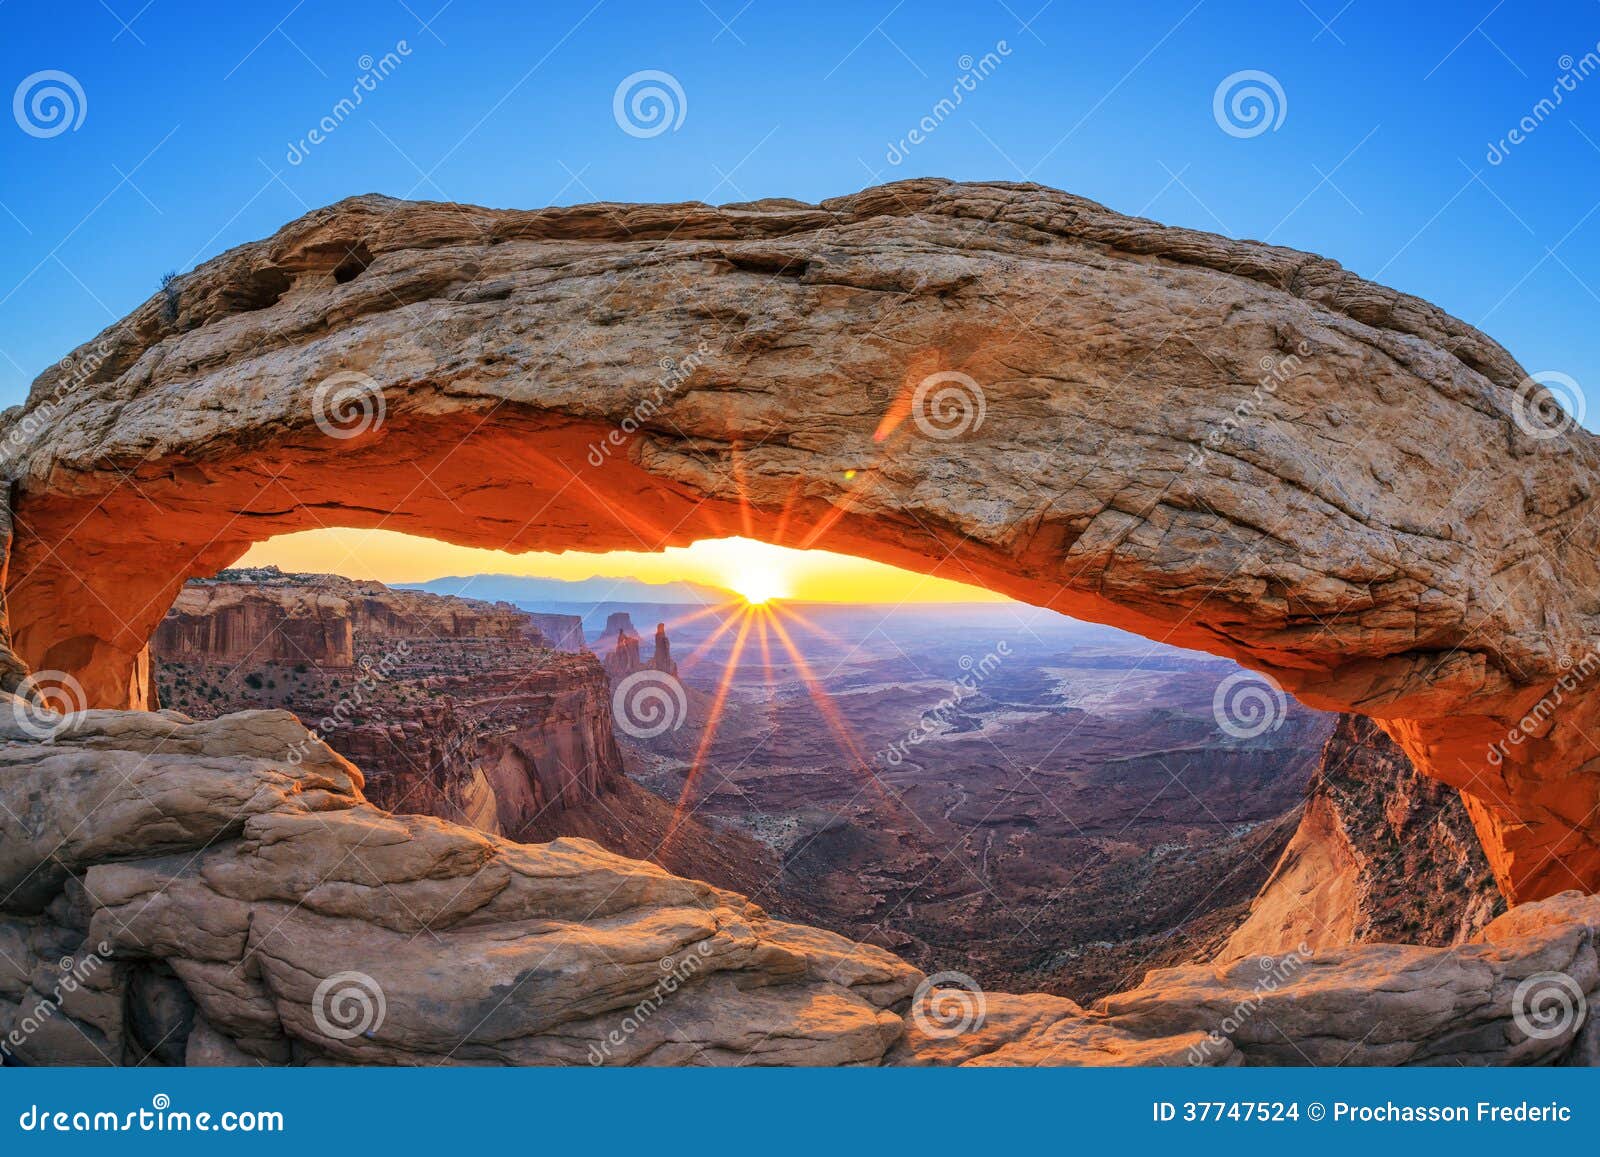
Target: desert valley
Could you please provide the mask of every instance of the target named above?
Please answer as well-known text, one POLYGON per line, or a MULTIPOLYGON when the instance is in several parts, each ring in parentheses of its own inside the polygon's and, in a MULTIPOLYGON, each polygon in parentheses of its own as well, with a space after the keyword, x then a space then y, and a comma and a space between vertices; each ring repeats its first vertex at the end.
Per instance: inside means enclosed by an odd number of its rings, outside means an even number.
POLYGON ((1445 945, 1465 941, 1505 907, 1458 799, 1421 778, 1376 730, 1268 695, 1259 718, 1225 731, 1214 709, 1218 689, 1246 678, 1237 666, 1017 604, 747 606, 737 594, 673 582, 635 602, 575 602, 606 580, 563 585, 487 575, 438 580, 414 589, 257 567, 190 582, 151 641, 157 702, 199 719, 261 707, 290 709, 365 773, 367 797, 385 809, 437 816, 526 843, 573 835, 744 894, 775 914, 888 948, 929 972, 959 970, 991 989, 1053 992, 1085 1002, 1133 986, 1153 967, 1376 938, 1445 945), (653 727, 632 719, 624 680, 641 670, 678 678, 684 701, 653 727), (478 589, 545 596, 516 602, 465 598, 478 589), (1291 891, 1311 883, 1320 891, 1313 902, 1291 891), (659 623, 642 641, 634 620, 659 623), (1252 919, 1252 901, 1274 880, 1252 919))

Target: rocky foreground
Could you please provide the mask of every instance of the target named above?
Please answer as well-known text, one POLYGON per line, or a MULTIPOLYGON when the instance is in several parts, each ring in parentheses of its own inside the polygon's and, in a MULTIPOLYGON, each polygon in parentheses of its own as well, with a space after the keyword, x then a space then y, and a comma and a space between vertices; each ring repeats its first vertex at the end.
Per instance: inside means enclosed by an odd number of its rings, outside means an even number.
POLYGON ((773 918, 740 896, 571 839, 525 846, 429 817, 390 815, 364 800, 361 773, 282 711, 250 711, 198 722, 174 712, 93 711, 57 718, 8 703, 0 718, 0 1026, 12 1063, 297 1064, 1405 1064, 1597 1063, 1600 1033, 1583 1013, 1600 995, 1600 898, 1568 894, 1515 908, 1466 944, 1440 949, 1377 944, 1161 970, 1091 1011, 1061 997, 981 994, 923 974, 887 952, 773 918))

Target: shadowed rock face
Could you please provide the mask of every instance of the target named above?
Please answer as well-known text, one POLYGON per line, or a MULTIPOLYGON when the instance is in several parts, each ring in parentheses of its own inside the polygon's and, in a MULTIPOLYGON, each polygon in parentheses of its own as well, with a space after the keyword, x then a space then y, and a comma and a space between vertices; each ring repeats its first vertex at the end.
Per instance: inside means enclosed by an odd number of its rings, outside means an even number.
POLYGON ((515 212, 361 197, 313 213, 180 278, 175 310, 159 295, 41 377, 4 434, 16 490, 16 544, 7 588, 17 651, 31 666, 75 673, 98 706, 141 705, 144 643, 187 576, 212 573, 267 536, 327 524, 385 527, 498 550, 655 548, 731 533, 952 573, 1034 603, 1225 656, 1270 673, 1310 705, 1374 716, 1424 772, 1462 789, 1501 886, 1515 900, 1600 885, 1598 697, 1582 678, 1550 704, 1558 680, 1592 668, 1599 559, 1591 517, 1600 446, 1582 431, 1535 438, 1516 421, 1524 372, 1495 342, 1424 302, 1362 280, 1321 257, 1124 218, 1084 199, 1037 187, 916 180, 818 204, 595 206, 515 212), (940 373, 967 404, 948 408, 921 386, 940 373), (353 251, 367 262, 354 278, 334 275, 353 251))
POLYGON ((1377 941, 1441 946, 1465 942, 1506 909, 1458 795, 1440 783, 1418 776, 1398 747, 1365 718, 1344 715, 1327 742, 1309 786, 1297 829, 1241 924, 1217 955, 1222 960, 1288 951, 1303 943, 1322 949, 1377 941))

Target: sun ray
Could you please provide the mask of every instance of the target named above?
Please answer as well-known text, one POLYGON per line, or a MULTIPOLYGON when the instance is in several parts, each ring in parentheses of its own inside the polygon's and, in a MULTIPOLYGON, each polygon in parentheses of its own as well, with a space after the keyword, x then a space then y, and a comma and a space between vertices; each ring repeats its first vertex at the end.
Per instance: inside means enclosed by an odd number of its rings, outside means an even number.
POLYGON ((746 616, 746 608, 737 607, 729 618, 724 619, 710 636, 679 662, 680 669, 686 673, 697 665, 724 634, 741 623, 746 616))
POLYGON ((865 473, 860 476, 860 483, 845 495, 842 501, 835 505, 815 523, 798 545, 798 549, 813 549, 821 538, 863 498, 876 480, 876 475, 869 473, 865 473))
POLYGON ((783 614, 794 621, 811 635, 824 640, 829 643, 842 648, 849 646, 834 633, 814 621, 792 605, 785 604, 782 609, 783 614))
POLYGON ((688 813, 695 783, 699 780, 703 763, 720 725, 724 705, 734 677, 750 629, 751 615, 740 615, 740 629, 733 643, 729 658, 718 684, 695 755, 692 760, 666 833, 660 845, 660 855, 666 855, 677 830, 688 813))
POLYGON ((882 802, 894 810, 906 811, 905 805, 897 798, 890 795, 882 781, 871 769, 870 762, 862 752, 847 724, 829 695, 816 678, 809 665, 795 645, 781 622, 781 614, 775 612, 771 618, 772 627, 778 636, 780 643, 789 654, 801 679, 818 710, 848 757, 856 762, 858 771, 866 777, 868 786, 874 789, 882 802))

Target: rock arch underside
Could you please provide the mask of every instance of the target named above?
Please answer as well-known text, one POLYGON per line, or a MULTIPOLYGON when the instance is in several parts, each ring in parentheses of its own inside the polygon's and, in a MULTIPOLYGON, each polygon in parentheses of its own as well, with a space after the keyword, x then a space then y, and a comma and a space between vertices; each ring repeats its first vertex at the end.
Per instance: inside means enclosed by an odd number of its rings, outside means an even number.
MULTIPOLYGON (((190 1060, 578 1061, 659 978, 666 958, 700 956, 673 1015, 680 1036, 646 1023, 606 1060, 919 1063, 1184 1062, 1257 982, 1244 966, 1164 970, 1091 1012, 1054 997, 990 997, 986 1029, 952 1040, 925 1035, 905 1010, 922 975, 887 953, 771 919, 739 897, 573 841, 523 846, 365 804, 359 772, 325 747, 286 762, 301 726, 279 711, 202 722, 147 711, 145 644, 186 578, 213 573, 268 536, 325 526, 379 527, 505 551, 657 549, 726 534, 845 552, 971 581, 1037 605, 1238 660, 1313 706, 1372 716, 1425 774, 1460 789, 1511 910, 1475 942, 1446 950, 1379 946, 1319 952, 1255 1020, 1220 1036, 1205 1061, 1569 1060, 1579 1046, 1514 1028, 1512 993, 1527 976, 1559 970, 1593 994, 1600 909, 1600 723, 1594 437, 1519 424, 1526 372, 1494 341, 1427 303, 1361 279, 1319 256, 1154 224, 1039 186, 913 180, 826 202, 584 206, 521 212, 358 196, 201 265, 41 376, 3 428, 14 524, 4 591, 15 667, 71 673, 95 707, 46 742, 6 731, 0 923, 13 959, 54 961, 65 947, 100 943, 183 987, 198 1008, 186 1044, 190 1060), (330 963, 384 980, 388 1033, 331 1036, 309 1010, 330 963), (934 374, 966 394, 966 411, 931 413, 917 387, 934 374), (339 413, 328 379, 355 389, 369 414, 339 413)), ((72 1023, 126 1049, 136 1029, 90 1008, 72 1023)))

